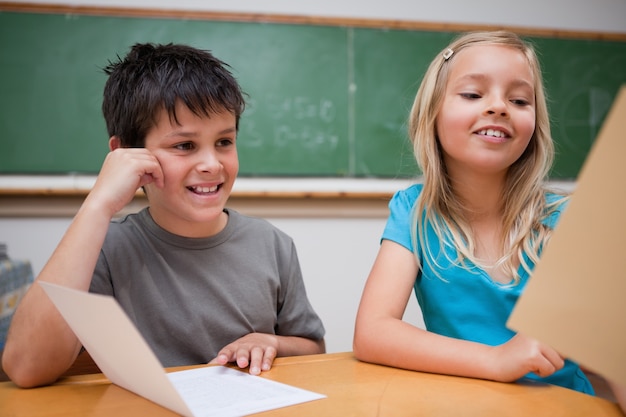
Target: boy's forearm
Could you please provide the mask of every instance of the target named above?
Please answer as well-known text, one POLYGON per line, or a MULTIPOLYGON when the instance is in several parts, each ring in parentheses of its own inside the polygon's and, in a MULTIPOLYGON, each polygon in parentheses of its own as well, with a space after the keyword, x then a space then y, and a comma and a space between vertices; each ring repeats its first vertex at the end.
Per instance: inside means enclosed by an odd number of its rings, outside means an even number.
POLYGON ((293 336, 277 336, 279 343, 277 357, 295 356, 317 354, 325 353, 325 343, 324 339, 317 340, 293 336))
POLYGON ((91 209, 88 204, 82 206, 66 233, 34 283, 19 304, 12 320, 2 360, 4 370, 17 385, 28 387, 51 383, 71 365, 80 348, 80 343, 37 282, 42 281, 50 282, 84 291, 88 290, 97 260, 110 220, 96 209, 91 209))
POLYGON ((34 284, 22 301, 13 318, 6 343, 2 360, 3 368, 12 381, 19 386, 28 388, 52 383, 71 365, 80 348, 80 344, 56 309, 49 300, 41 287, 34 284))

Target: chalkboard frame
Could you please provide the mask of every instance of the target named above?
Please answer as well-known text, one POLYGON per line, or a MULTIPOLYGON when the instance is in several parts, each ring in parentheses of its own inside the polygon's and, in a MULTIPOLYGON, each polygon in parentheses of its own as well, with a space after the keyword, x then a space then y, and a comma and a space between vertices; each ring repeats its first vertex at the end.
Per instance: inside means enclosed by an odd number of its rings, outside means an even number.
MULTIPOLYGON (((359 31, 375 29, 381 34, 404 31, 441 33, 447 39, 460 32, 472 30, 494 29, 498 27, 479 25, 454 25, 418 22, 293 16, 219 13, 167 10, 109 8, 81 6, 77 7, 0 2, 0 11, 87 16, 132 17, 144 19, 158 18, 226 22, 250 22, 274 25, 299 25, 332 28, 347 28, 349 38, 359 31)), ((379 150, 376 146, 370 145, 362 149, 355 145, 359 129, 365 130, 369 129, 363 118, 353 117, 349 114, 342 114, 349 126, 345 141, 355 149, 342 156, 347 162, 343 163, 347 168, 338 170, 332 167, 328 170, 317 167, 312 171, 272 172, 254 164, 254 159, 242 153, 242 176, 319 176, 342 177, 406 178, 417 174, 409 147, 406 142, 404 121, 408 113, 408 109, 419 80, 419 70, 416 68, 416 78, 404 91, 404 96, 398 98, 406 112, 398 112, 394 120, 383 128, 390 131, 389 135, 396 143, 391 147, 397 155, 387 160, 389 166, 371 169, 361 162, 369 160, 359 155, 368 152, 375 158, 379 150)), ((608 33, 561 31, 523 28, 503 27, 530 38, 539 38, 539 51, 541 55, 541 42, 560 42, 560 40, 573 40, 587 42, 626 43, 626 35, 608 33)), ((591 145, 591 140, 587 148, 574 157, 573 168, 569 166, 559 167, 559 156, 552 176, 557 179, 573 179, 585 158, 586 152, 591 145)), ((617 92, 617 87, 612 98, 604 93, 603 102, 607 113, 611 100, 617 92)), ((599 115, 592 126, 596 133, 604 116, 599 115)), ((562 153, 571 151, 562 148, 557 140, 557 150, 562 153)), ((280 159, 269 162, 270 167, 280 165, 280 159)), ((37 170, 17 173, 48 174, 37 170)), ((11 174, 17 172, 4 170, 0 167, 0 173, 11 174)), ((103 141, 103 152, 105 152, 106 141, 103 141)), ((295 164, 300 166, 306 162, 300 161, 295 164)), ((550 90, 550 83, 547 79, 546 85, 550 90)), ((346 100, 353 100, 348 94, 346 100)), ((319 160, 329 159, 327 155, 319 160)), ((359 95, 358 89, 354 94, 359 95)))

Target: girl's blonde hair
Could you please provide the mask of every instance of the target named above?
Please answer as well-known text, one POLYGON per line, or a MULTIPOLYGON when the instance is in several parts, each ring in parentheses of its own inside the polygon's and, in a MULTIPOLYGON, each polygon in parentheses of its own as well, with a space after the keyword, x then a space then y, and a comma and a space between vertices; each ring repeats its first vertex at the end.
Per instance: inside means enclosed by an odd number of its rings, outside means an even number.
POLYGON ((443 158, 436 131, 436 119, 441 109, 451 66, 459 52, 469 47, 477 45, 497 45, 515 49, 525 56, 532 73, 534 83, 536 116, 535 130, 527 148, 516 162, 509 168, 503 193, 503 232, 501 238, 502 256, 497 263, 512 277, 514 285, 519 281, 516 265, 519 261, 529 273, 531 267, 525 262, 524 253, 535 264, 538 259, 538 253, 549 237, 551 230, 540 222, 556 207, 546 204, 544 183, 554 160, 554 146, 550 131, 549 117, 539 61, 533 47, 515 34, 507 31, 490 31, 486 32, 470 32, 459 37, 435 57, 426 71, 414 101, 409 120, 409 134, 417 162, 423 173, 423 190, 414 208, 413 221, 413 244, 419 262, 435 262, 428 244, 425 231, 428 225, 432 226, 437 234, 442 248, 446 245, 453 245, 459 255, 455 261, 468 268, 467 260, 485 268, 475 256, 475 243, 463 204, 455 195, 444 165, 443 158), (418 252, 418 247, 422 247, 423 259, 418 252))

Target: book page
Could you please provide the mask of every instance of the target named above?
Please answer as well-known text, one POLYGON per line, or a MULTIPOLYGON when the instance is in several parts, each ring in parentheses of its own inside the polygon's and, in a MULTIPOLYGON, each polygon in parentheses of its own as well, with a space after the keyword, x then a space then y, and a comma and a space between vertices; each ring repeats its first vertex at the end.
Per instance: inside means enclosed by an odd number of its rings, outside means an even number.
POLYGON ((326 396, 315 393, 252 375, 246 372, 220 366, 212 366, 175 372, 167 374, 195 417, 225 417, 246 415, 319 399, 326 396))

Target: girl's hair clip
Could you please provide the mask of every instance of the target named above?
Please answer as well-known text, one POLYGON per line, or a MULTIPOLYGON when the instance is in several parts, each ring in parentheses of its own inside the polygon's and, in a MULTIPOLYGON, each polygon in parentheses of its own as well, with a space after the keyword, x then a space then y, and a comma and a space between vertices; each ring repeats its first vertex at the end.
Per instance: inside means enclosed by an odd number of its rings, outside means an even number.
POLYGON ((446 61, 452 56, 454 52, 451 48, 447 48, 443 53, 443 57, 446 61))

